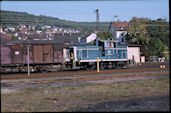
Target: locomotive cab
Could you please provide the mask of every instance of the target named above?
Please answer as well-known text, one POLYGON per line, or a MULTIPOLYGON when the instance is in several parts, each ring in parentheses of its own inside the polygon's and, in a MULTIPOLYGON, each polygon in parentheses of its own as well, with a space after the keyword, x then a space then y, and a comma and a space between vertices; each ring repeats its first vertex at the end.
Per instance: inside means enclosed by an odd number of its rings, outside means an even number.
POLYGON ((65 48, 63 52, 64 54, 64 58, 65 66, 68 67, 72 68, 75 67, 76 62, 75 64, 76 59, 75 55, 76 55, 75 51, 75 47, 72 46, 70 47, 65 48))
POLYGON ((97 39, 96 42, 96 46, 98 46, 102 48, 101 52, 102 50, 101 54, 102 52, 102 56, 105 56, 106 51, 105 53, 106 49, 107 48, 117 48, 118 42, 119 41, 107 40, 103 40, 97 39))
POLYGON ((64 60, 66 67, 73 69, 80 68, 92 68, 96 67, 97 60, 98 56, 100 61, 100 66, 104 68, 114 68, 117 66, 121 65, 126 64, 127 60, 127 47, 125 46, 120 46, 116 40, 104 40, 96 39, 96 45, 82 45, 72 46, 68 46, 65 51, 66 51, 64 57, 65 60, 64 60), (68 56, 66 60, 65 57, 65 56, 68 56))

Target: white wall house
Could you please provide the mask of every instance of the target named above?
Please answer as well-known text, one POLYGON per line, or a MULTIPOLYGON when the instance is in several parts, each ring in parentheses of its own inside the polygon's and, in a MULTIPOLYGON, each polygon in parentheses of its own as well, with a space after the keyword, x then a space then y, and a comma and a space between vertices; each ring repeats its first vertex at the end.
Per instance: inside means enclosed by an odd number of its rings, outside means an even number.
POLYGON ((38 34, 42 33, 42 31, 39 31, 39 30, 35 32, 38 34))
POLYGON ((113 34, 115 36, 115 40, 118 40, 119 42, 124 44, 126 42, 125 37, 125 36, 127 33, 126 29, 128 25, 128 24, 125 20, 124 22, 120 22, 119 20, 115 22, 111 22, 110 26, 109 27, 109 32, 113 34))
POLYGON ((118 40, 120 41, 118 42, 125 43, 125 36, 127 33, 127 31, 116 31, 116 37, 115 35, 116 40, 118 40))
MULTIPOLYGON (((126 21, 122 22, 120 22, 119 20, 115 22, 111 22, 110 26, 109 27, 109 32, 113 34, 115 36, 115 40, 118 40, 120 44, 127 44, 125 36, 126 36, 127 32, 128 23, 126 21)), ((131 44, 133 45, 128 44, 127 51, 128 49, 128 60, 130 60, 132 62, 134 58, 135 63, 145 62, 144 57, 140 56, 140 44, 139 46, 137 45, 131 44)))
POLYGON ((134 59, 136 63, 140 63, 140 47, 129 47, 129 45, 127 48, 128 52, 128 58, 129 60, 133 60, 134 59))
POLYGON ((87 43, 91 42, 95 40, 97 35, 94 33, 93 33, 86 38, 87 40, 86 41, 87 43))
POLYGON ((90 34, 90 35, 86 37, 81 39, 80 42, 82 44, 86 44, 95 40, 97 36, 96 33, 94 33, 90 34))
POLYGON ((11 30, 9 31, 15 31, 15 28, 14 27, 10 27, 10 26, 6 28, 5 31, 11 30))
POLYGON ((51 26, 45 25, 44 28, 49 29, 51 28, 51 26))
POLYGON ((2 27, 0 25, 0 33, 4 32, 3 31, 2 27))

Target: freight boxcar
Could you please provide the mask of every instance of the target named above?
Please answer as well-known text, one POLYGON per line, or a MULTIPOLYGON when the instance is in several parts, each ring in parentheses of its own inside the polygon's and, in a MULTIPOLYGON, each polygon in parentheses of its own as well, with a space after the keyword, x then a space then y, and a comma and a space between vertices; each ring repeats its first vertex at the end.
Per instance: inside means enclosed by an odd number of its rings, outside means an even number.
POLYGON ((55 41, 39 40, 8 40, 10 41, 1 40, 1 46, 0 44, 1 53, 0 51, 1 59, 1 72, 12 71, 18 71, 22 72, 23 71, 27 71, 27 65, 28 61, 27 56, 27 46, 29 46, 29 59, 30 69, 32 72, 35 71, 52 71, 59 70, 62 68, 63 60, 63 44, 55 41))
POLYGON ((119 43, 118 41, 108 40, 104 40, 96 39, 96 43, 95 45, 87 46, 89 45, 82 46, 84 45, 76 46, 71 46, 67 48, 65 48, 64 57, 65 61, 65 65, 68 66, 73 67, 77 67, 86 68, 95 69, 97 64, 97 57, 99 57, 100 63, 100 68, 102 69, 107 68, 111 68, 122 67, 122 68, 126 67, 127 63, 128 63, 127 52, 127 46, 119 46, 118 43, 119 43))

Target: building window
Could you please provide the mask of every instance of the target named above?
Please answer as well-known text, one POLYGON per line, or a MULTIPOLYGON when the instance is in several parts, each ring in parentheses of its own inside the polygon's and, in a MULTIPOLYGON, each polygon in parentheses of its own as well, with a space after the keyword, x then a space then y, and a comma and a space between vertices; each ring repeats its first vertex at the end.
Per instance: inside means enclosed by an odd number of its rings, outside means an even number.
POLYGON ((123 27, 120 27, 121 30, 123 30, 123 27))

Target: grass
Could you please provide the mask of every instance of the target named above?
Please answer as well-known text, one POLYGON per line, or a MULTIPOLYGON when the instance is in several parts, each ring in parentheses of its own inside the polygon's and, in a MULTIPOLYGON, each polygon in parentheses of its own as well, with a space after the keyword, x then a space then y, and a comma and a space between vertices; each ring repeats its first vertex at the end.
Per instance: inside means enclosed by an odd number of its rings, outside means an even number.
POLYGON ((154 80, 152 80, 154 79, 141 81, 123 82, 118 82, 106 84, 102 84, 102 83, 90 85, 72 86, 67 86, 59 88, 55 87, 32 88, 28 88, 24 91, 17 92, 15 93, 5 94, 1 94, 1 108, 2 112, 18 112, 16 111, 25 112, 34 112, 43 111, 41 112, 55 111, 59 112, 60 111, 73 111, 76 109, 82 108, 86 108, 89 106, 105 102, 123 100, 127 100, 135 98, 140 98, 151 97, 156 96, 169 95, 169 83, 170 81, 168 77, 166 78, 167 77, 154 80))

